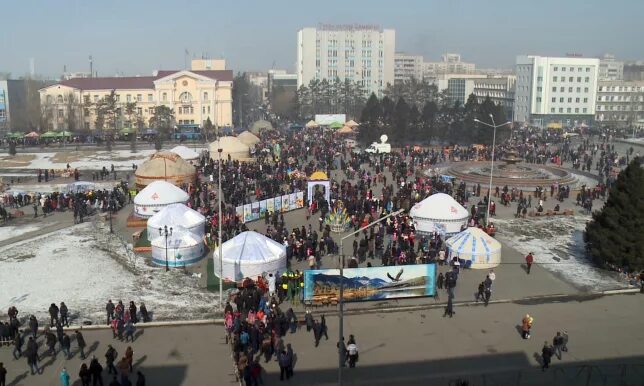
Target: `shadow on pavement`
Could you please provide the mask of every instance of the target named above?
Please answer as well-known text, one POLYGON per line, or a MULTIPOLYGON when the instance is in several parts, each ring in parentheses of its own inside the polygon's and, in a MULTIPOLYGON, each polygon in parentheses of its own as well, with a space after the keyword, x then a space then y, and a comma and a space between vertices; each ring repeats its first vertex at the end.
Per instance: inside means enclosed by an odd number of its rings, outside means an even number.
POLYGON ((15 386, 19 385, 22 380, 26 379, 29 373, 29 371, 25 371, 25 372, 15 377, 13 381, 12 382, 7 384, 7 386, 15 386))
MULTIPOLYGON (((187 369, 187 365, 167 365, 162 367, 158 366, 135 368, 129 380, 134 384, 135 384, 137 377, 136 372, 140 370, 146 379, 146 385, 174 385, 179 386, 183 385, 186 377, 187 369)), ((105 385, 109 384, 109 380, 106 384, 105 385)))

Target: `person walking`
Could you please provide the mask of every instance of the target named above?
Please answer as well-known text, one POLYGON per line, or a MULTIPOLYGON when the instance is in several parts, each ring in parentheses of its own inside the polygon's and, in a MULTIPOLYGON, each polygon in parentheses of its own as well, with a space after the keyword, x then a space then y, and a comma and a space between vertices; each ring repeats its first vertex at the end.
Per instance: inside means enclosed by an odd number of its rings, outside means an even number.
POLYGON ((65 304, 64 302, 61 302, 59 310, 60 312, 60 321, 61 325, 68 327, 69 327, 68 314, 68 308, 65 304))
POLYGON ((568 350, 567 346, 569 338, 569 336, 566 330, 564 330, 562 336, 562 350, 563 352, 567 352, 568 350))
POLYGON ((320 340, 323 334, 326 340, 329 340, 328 333, 328 329, 327 327, 325 315, 323 315, 325 314, 321 315, 320 326, 321 324, 321 331, 320 340))
POLYGON ((35 316, 33 315, 31 315, 29 319, 29 327, 33 338, 35 339, 37 338, 38 326, 38 322, 35 316))
POLYGON ((105 310, 106 310, 107 318, 107 323, 108 327, 110 325, 110 321, 115 318, 114 317, 115 305, 113 304, 111 298, 106 305, 105 310))
POLYGON ((528 314, 526 314, 524 318, 522 320, 522 335, 523 339, 529 339, 530 337, 531 328, 533 323, 533 318, 528 314))
POLYGON ((452 296, 448 296, 448 300, 443 317, 444 317, 448 315, 451 319, 455 313, 453 310, 453 298, 452 296))
POLYGON ((284 381, 285 376, 287 381, 290 377, 289 375, 288 368, 289 362, 288 361, 287 352, 284 350, 278 354, 278 362, 280 369, 280 381, 284 381))
POLYGON ((60 341, 61 346, 63 354, 64 354, 66 359, 71 359, 71 350, 70 352, 71 346, 71 340, 69 336, 67 334, 63 333, 62 338, 60 341))
POLYGON ((86 364, 82 362, 82 364, 79 371, 79 377, 81 381, 82 386, 90 386, 90 382, 91 378, 90 372, 86 364))
POLYGON ((355 365, 358 360, 358 357, 359 353, 357 344, 353 335, 350 335, 350 337, 347 346, 347 354, 350 368, 355 368, 355 365))
POLYGON ((487 286, 485 286, 484 293, 484 302, 485 306, 488 306, 491 296, 491 287, 487 286))
POLYGON ((132 372, 133 368, 133 348, 132 350, 131 346, 128 346, 125 352, 125 358, 129 367, 129 371, 132 372))
POLYGON ((560 360, 562 359, 563 335, 562 337, 561 332, 557 332, 554 338, 553 339, 553 351, 555 356, 560 360))
POLYGON ((102 375, 103 368, 100 364, 98 360, 94 355, 90 363, 89 369, 92 379, 92 386, 103 386, 103 382, 102 375))
POLYGON ((542 350, 542 371, 545 371, 545 369, 549 368, 549 367, 553 353, 553 349, 549 346, 547 341, 545 341, 542 350))
POLYGON ((13 352, 12 352, 14 359, 18 360, 22 355, 22 347, 24 343, 23 332, 23 330, 19 330, 15 335, 13 342, 14 346, 13 352))
POLYGON ((70 377, 65 367, 64 366, 59 375, 59 377, 61 386, 70 386, 70 377))
POLYGON ((117 374, 117 371, 115 365, 114 367, 114 362, 116 359, 118 355, 117 351, 110 345, 108 345, 108 348, 105 355, 106 361, 106 366, 108 370, 108 374, 117 374))
POLYGON ((3 362, 0 362, 0 386, 6 386, 6 379, 7 371, 5 367, 4 366, 3 362))
POLYGON ((313 315, 312 315, 310 310, 306 310, 305 315, 305 320, 306 328, 307 332, 310 332, 313 327, 314 321, 313 315))
POLYGON ((48 348, 48 353, 52 353, 50 354, 55 357, 57 353, 56 352, 55 346, 57 341, 56 337, 53 332, 49 331, 45 333, 45 341, 48 348))
POLYGON ((39 362, 38 345, 34 338, 30 336, 27 346, 27 358, 28 364, 31 370, 32 375, 39 372, 38 363, 39 362))
POLYGON ((59 319, 58 314, 59 314, 59 310, 58 305, 57 307, 55 303, 51 303, 51 304, 48 311, 49 311, 50 317, 50 327, 54 327, 55 325, 59 323, 59 319))
POLYGON ((526 255, 525 259, 527 267, 527 274, 529 275, 531 271, 531 267, 533 263, 534 259, 534 256, 532 252, 531 252, 527 255, 526 255))
POLYGON ((86 343, 82 334, 79 330, 75 330, 75 336, 77 344, 79 348, 80 356, 80 357, 83 361, 86 357, 84 350, 86 346, 86 343))
POLYGON ((476 302, 482 301, 484 298, 485 286, 484 282, 481 282, 478 286, 478 290, 476 296, 476 302))
POLYGON ((445 279, 443 274, 442 272, 438 274, 437 281, 437 289, 443 289, 443 284, 445 279))

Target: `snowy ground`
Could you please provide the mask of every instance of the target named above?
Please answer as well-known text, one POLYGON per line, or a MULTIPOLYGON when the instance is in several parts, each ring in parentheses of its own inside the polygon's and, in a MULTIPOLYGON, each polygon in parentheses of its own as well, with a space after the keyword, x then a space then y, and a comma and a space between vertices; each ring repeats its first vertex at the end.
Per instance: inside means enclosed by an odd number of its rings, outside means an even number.
POLYGON ((155 320, 193 319, 213 316, 213 311, 217 309, 218 295, 197 287, 197 280, 176 269, 166 273, 164 269, 148 266, 144 259, 135 255, 115 236, 111 237, 101 223, 85 223, 32 239, 9 245, 0 250, 1 277, 0 282, 0 309, 6 309, 11 305, 16 305, 23 317, 33 314, 45 320, 49 303, 65 301, 75 320, 87 320, 104 323, 104 308, 107 300, 128 302, 133 299, 137 304, 144 302, 155 320))
MULTIPOLYGON (((153 149, 145 149, 133 153, 129 150, 115 150, 111 152, 105 151, 95 151, 90 154, 82 156, 77 162, 68 162, 72 168, 87 169, 93 170, 102 168, 104 166, 109 169, 110 165, 114 164, 116 170, 132 170, 132 164, 138 165, 148 159, 150 155, 154 154, 157 151, 153 149)), ((52 158, 58 153, 68 152, 73 153, 73 149, 66 150, 61 148, 60 151, 45 153, 20 153, 20 155, 32 155, 36 157, 28 165, 12 166, 11 169, 61 169, 66 168, 67 162, 53 162, 52 158)))
POLYGON ((523 219, 495 219, 494 223, 499 226, 498 238, 525 255, 532 251, 535 256, 535 262, 583 291, 596 291, 627 287, 627 283, 619 280, 619 274, 595 268, 586 257, 583 236, 586 224, 591 218, 587 216, 577 214, 573 216, 544 217, 523 219))
MULTIPOLYGON (((42 228, 42 224, 37 224, 33 225, 9 226, 4 226, 0 227, 0 241, 7 240, 27 233, 36 231, 42 228)), ((52 226, 56 224, 55 222, 48 225, 52 226)))
MULTIPOLYGON (((34 184, 21 184, 11 185, 7 191, 9 193, 14 193, 12 194, 35 192, 46 194, 46 193, 61 192, 67 192, 69 183, 58 184, 56 183, 36 183, 34 184)), ((98 189, 104 189, 111 190, 112 188, 120 183, 120 181, 111 181, 107 182, 90 182, 96 185, 98 189)))

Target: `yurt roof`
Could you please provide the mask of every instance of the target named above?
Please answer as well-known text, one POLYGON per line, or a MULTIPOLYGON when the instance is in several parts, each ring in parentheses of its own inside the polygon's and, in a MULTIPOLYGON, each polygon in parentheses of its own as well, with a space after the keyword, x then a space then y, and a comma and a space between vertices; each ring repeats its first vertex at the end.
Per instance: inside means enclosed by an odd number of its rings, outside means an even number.
POLYGON ((411 217, 415 219, 451 220, 467 218, 469 216, 469 212, 453 198, 449 195, 442 193, 437 193, 428 197, 422 201, 414 205, 410 211, 411 217))
POLYGON ((467 229, 450 238, 446 242, 447 246, 453 251, 457 253, 465 253, 473 255, 485 255, 501 250, 501 245, 499 242, 477 227, 468 227, 467 229))
MULTIPOLYGON (((263 235, 253 231, 248 231, 240 234, 222 244, 223 261, 232 261, 244 264, 260 264, 276 260, 282 257, 286 252, 286 248, 281 244, 263 235)), ((218 257, 218 249, 215 249, 214 254, 218 257)))
POLYGON ((314 181, 320 181, 329 180, 327 174, 321 171, 317 171, 315 172, 310 175, 309 180, 314 181))
POLYGON ((319 126, 314 120, 310 120, 310 121, 306 123, 305 127, 308 128, 315 128, 319 126))
POLYGON ((174 204, 168 205, 148 219, 147 225, 148 227, 157 228, 165 226, 180 226, 184 228, 192 228, 205 223, 206 219, 202 214, 192 209, 181 203, 176 203, 174 204))
POLYGON ((223 136, 218 139, 210 144, 210 154, 211 158, 217 158, 217 149, 222 148, 224 153, 234 153, 249 152, 249 146, 240 141, 237 137, 229 136, 223 136))
POLYGON ((240 134, 237 137, 241 142, 249 146, 257 143, 260 142, 260 138, 248 131, 245 131, 240 134))
MULTIPOLYGON (((186 248, 193 247, 203 242, 198 236, 191 232, 186 231, 181 229, 177 229, 173 228, 172 235, 168 236, 167 245, 169 249, 173 249, 186 248)), ((165 249, 166 245, 165 237, 156 237, 150 241, 151 246, 165 249)))
POLYGON ((161 178, 166 177, 194 175, 196 172, 195 167, 175 153, 167 151, 162 151, 154 154, 146 161, 139 166, 135 172, 135 176, 140 177, 157 177, 161 178))
POLYGON ((359 124, 353 120, 350 120, 345 123, 345 126, 348 126, 352 128, 359 126, 359 124))
POLYGON ((139 205, 145 205, 149 206, 156 205, 166 205, 174 203, 185 202, 189 199, 189 195, 185 191, 166 181, 154 181, 148 185, 137 194, 134 199, 134 204, 139 205))
POLYGON ((178 155, 185 160, 191 160, 196 159, 199 157, 199 153, 185 146, 181 145, 171 148, 170 152, 174 153, 178 155))
POLYGON ((353 133, 353 130, 351 126, 345 125, 345 126, 337 131, 337 133, 344 134, 348 134, 353 133))

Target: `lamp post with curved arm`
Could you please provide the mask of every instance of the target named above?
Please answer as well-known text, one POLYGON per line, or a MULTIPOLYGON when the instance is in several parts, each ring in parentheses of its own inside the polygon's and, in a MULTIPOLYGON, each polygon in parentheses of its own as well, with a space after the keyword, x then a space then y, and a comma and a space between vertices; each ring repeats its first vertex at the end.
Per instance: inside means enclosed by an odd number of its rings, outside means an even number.
POLYGON ((168 228, 166 224, 163 228, 158 228, 158 229, 160 236, 164 236, 165 238, 165 252, 166 268, 166 272, 169 271, 168 254, 168 250, 167 252, 168 246, 168 237, 172 235, 173 231, 172 227, 168 228))

